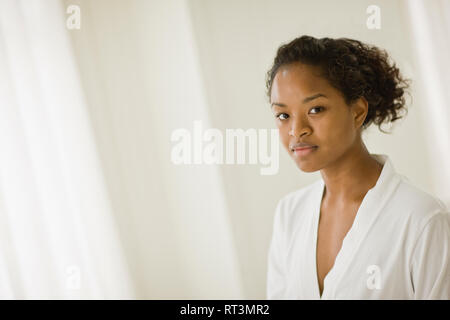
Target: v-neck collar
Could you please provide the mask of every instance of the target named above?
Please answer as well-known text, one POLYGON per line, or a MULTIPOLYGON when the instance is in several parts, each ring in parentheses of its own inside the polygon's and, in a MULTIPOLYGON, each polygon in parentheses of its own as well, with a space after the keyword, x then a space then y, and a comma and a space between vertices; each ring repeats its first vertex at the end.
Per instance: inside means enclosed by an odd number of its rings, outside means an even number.
POLYGON ((325 184, 322 178, 316 183, 314 195, 314 208, 312 222, 312 232, 313 254, 312 265, 314 277, 314 295, 316 299, 326 299, 330 297, 335 297, 335 290, 344 270, 345 263, 349 263, 357 247, 369 230, 371 225, 376 219, 378 211, 382 208, 399 181, 391 161, 387 155, 381 154, 371 154, 383 167, 380 175, 374 187, 368 190, 359 207, 351 227, 342 241, 342 245, 335 259, 335 263, 324 278, 322 296, 320 292, 317 273, 317 249, 318 231, 321 205, 325 187, 325 184), (374 207, 377 211, 367 210, 374 207), (337 272, 341 269, 340 273, 337 272))

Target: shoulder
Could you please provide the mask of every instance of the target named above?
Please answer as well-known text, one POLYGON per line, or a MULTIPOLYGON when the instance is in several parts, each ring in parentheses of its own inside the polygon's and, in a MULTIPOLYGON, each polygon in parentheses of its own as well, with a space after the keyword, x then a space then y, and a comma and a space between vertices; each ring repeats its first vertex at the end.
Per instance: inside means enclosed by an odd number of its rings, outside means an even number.
POLYGON ((315 182, 308 185, 304 187, 290 192, 284 195, 278 202, 277 206, 281 207, 282 209, 290 211, 296 206, 300 203, 305 204, 310 197, 312 196, 319 186, 320 180, 315 182))
POLYGON ((413 184, 409 179, 402 175, 399 175, 400 180, 395 195, 395 201, 398 205, 400 210, 399 210, 406 219, 415 224, 417 228, 421 229, 432 220, 447 219, 449 218, 449 211, 445 204, 438 198, 425 191, 421 188, 413 184))
POLYGON ((304 211, 302 209, 310 205, 313 197, 319 190, 321 181, 317 179, 317 181, 308 185, 304 187, 290 192, 286 194, 278 201, 276 210, 276 214, 275 218, 283 225, 292 223, 295 219, 299 218, 300 213, 304 211))

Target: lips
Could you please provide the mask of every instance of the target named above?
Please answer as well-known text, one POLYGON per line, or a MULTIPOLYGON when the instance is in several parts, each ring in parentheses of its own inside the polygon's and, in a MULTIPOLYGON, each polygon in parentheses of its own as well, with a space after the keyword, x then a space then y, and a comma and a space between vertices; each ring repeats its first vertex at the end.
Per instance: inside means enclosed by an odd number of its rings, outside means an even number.
POLYGON ((317 146, 309 143, 304 142, 300 142, 295 144, 294 143, 291 147, 292 152, 293 151, 298 150, 304 150, 314 148, 318 147, 317 146))
POLYGON ((311 146, 313 147, 309 147, 297 148, 292 149, 295 151, 302 150, 306 150, 316 148, 316 146, 311 146))
POLYGON ((312 146, 314 147, 309 147, 295 148, 293 152, 294 153, 296 157, 302 157, 302 158, 307 156, 311 153, 312 153, 319 147, 315 146, 312 146))

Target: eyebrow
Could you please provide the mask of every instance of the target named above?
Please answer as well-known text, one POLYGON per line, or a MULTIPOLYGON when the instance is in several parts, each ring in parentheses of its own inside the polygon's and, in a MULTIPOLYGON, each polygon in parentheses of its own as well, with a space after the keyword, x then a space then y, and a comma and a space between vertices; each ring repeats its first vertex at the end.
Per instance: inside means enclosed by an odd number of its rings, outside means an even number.
MULTIPOLYGON (((317 98, 322 97, 327 97, 324 94, 320 93, 313 95, 304 99, 303 102, 304 103, 310 102, 311 101, 317 98)), ((286 107, 286 105, 282 103, 276 102, 274 102, 270 105, 273 107, 275 105, 281 107, 286 107)))

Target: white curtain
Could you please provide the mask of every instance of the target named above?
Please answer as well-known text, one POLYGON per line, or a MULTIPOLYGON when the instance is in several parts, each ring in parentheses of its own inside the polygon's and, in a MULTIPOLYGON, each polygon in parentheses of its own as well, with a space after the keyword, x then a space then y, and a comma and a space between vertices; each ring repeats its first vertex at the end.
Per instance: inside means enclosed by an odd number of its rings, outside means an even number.
MULTIPOLYGON (((200 59, 190 13, 190 0, 151 1, 141 0, 128 1, 116 0, 79 1, 82 16, 81 29, 71 33, 86 95, 89 99, 93 125, 98 139, 102 162, 121 234, 136 287, 137 297, 148 299, 238 299, 244 296, 238 250, 243 244, 236 241, 232 223, 232 214, 243 217, 245 210, 232 212, 225 194, 222 167, 215 165, 176 165, 171 161, 172 133, 180 127, 192 132, 194 121, 200 120, 204 129, 216 127, 212 118, 200 59)), ((70 0, 63 3, 70 6, 70 0)))
POLYGON ((430 160, 432 167, 432 180, 435 189, 434 193, 450 207, 450 109, 449 105, 450 93, 450 0, 434 0, 430 1, 418 0, 412 0, 405 3, 408 9, 411 31, 411 37, 418 69, 414 80, 418 82, 417 88, 424 99, 420 102, 421 106, 421 112, 424 122, 428 142, 427 146, 415 146, 428 151, 427 154, 431 155, 430 160))
POLYGON ((0 299, 107 299, 134 298, 134 292, 112 215, 94 143, 84 100, 67 33, 64 9, 57 0, 0 0, 0 299))

